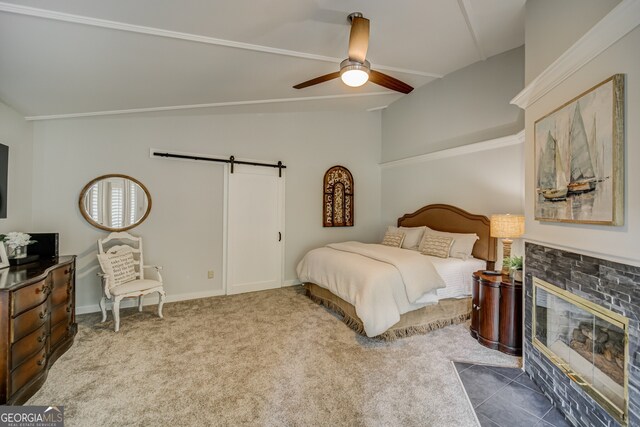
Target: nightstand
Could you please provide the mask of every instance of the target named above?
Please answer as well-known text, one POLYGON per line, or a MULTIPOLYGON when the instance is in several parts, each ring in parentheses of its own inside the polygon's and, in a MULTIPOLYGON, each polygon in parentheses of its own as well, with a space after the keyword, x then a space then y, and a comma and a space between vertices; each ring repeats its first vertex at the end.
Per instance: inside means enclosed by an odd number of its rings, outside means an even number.
POLYGON ((508 354, 518 356, 522 356, 522 283, 513 282, 506 276, 494 276, 483 274, 481 270, 473 273, 472 310, 472 319, 470 333, 478 342, 487 347, 508 354))

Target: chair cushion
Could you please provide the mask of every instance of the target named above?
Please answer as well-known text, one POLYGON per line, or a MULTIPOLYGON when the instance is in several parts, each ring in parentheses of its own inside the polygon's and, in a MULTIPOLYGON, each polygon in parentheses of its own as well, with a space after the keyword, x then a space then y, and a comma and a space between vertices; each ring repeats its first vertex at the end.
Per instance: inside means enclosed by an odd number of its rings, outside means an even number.
POLYGON ((111 295, 121 295, 134 292, 143 291, 158 287, 162 287, 162 285, 159 281, 147 279, 141 280, 134 280, 110 289, 111 295))

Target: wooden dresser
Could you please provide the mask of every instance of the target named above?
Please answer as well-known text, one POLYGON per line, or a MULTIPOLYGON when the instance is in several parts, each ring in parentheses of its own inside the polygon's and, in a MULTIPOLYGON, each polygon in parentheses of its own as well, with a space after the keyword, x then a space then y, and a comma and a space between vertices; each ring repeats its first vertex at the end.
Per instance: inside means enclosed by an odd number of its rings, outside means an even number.
POLYGON ((75 256, 62 256, 55 258, 0 270, 0 345, 0 404, 22 404, 40 388, 46 379, 48 370, 58 357, 71 347, 77 330, 75 319, 75 256))
POLYGON ((485 346, 511 355, 522 356, 522 284, 517 282, 511 282, 508 277, 486 275, 479 271, 473 274, 472 309, 471 335, 485 346))

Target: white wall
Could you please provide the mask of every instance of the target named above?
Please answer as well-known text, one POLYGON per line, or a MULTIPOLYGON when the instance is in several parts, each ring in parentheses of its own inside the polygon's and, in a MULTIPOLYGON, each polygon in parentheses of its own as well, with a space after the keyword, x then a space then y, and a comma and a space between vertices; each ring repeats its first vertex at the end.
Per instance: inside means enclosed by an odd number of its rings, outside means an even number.
MULTIPOLYGON (((639 190, 640 170, 636 165, 640 155, 640 122, 636 119, 640 114, 640 57, 637 52, 640 41, 640 27, 635 29, 577 71, 547 94, 526 109, 526 163, 525 198, 527 239, 623 262, 640 265, 640 194, 639 190), (534 204, 535 180, 533 128, 536 120, 595 85, 617 73, 626 73, 625 164, 625 224, 619 227, 576 224, 565 224, 534 221, 534 204)), ((559 2, 543 1, 527 1, 527 27, 544 28, 548 34, 544 38, 527 36, 526 42, 528 62, 532 62, 531 68, 538 69, 533 64, 539 61, 546 65, 549 61, 546 50, 548 38, 555 39, 555 33, 561 39, 578 40, 589 28, 583 29, 569 37, 563 33, 574 30, 574 26, 549 26, 544 17, 551 14, 567 15, 576 5, 577 1, 559 2)), ((581 1, 581 9, 590 9, 592 5, 604 15, 608 10, 597 9, 602 6, 599 0, 581 1)))
MULTIPOLYGON (((508 102, 523 88, 524 68, 524 49, 521 47, 474 64, 427 85, 404 97, 385 110, 382 117, 382 145, 383 161, 387 161, 464 146, 518 133, 525 126, 522 111, 508 102)), ((416 163, 408 165, 389 167, 382 165, 382 219, 384 224, 395 224, 398 217, 431 203, 444 203, 457 206, 472 213, 488 215, 496 213, 522 214, 524 209, 523 184, 523 149, 521 143, 513 145, 416 163)), ((513 255, 522 253, 520 242, 515 241, 513 255)))
POLYGON ((31 231, 31 202, 32 164, 32 145, 33 134, 31 124, 25 121, 22 115, 0 101, 0 143, 9 146, 8 190, 7 201, 8 210, 6 219, 0 219, 0 234, 12 231, 21 231, 26 232, 31 231))
POLYGON ((390 161, 500 137, 517 133, 524 128, 524 115, 518 107, 510 105, 509 101, 523 88, 524 70, 524 48, 520 47, 473 64, 419 88, 394 103, 383 112, 382 121, 382 161, 390 161))
POLYGON ((339 113, 250 114, 237 115, 169 114, 87 118, 36 122, 34 128, 34 156, 33 213, 35 231, 60 231, 61 252, 78 254, 77 306, 95 305, 100 296, 95 257, 96 239, 106 234, 86 223, 78 211, 77 201, 81 188, 94 177, 108 173, 125 173, 137 178, 148 187, 153 199, 153 209, 147 221, 131 231, 145 238, 146 261, 164 266, 164 275, 168 296, 190 294, 194 296, 219 293, 222 289, 223 166, 218 164, 149 158, 149 148, 154 148, 271 161, 282 160, 286 165, 286 242, 285 280, 296 279, 295 265, 307 250, 329 242, 353 239, 368 241, 377 238, 380 224, 380 113, 339 113), (352 171, 355 182, 355 226, 348 228, 322 228, 322 180, 325 170, 336 164, 342 164, 352 171), (215 279, 207 280, 207 270, 215 270, 215 279))
POLYGON ((459 155, 412 164, 386 168, 382 168, 382 192, 383 196, 382 219, 384 224, 395 225, 397 218, 408 212, 412 212, 429 203, 442 203, 454 205, 473 213, 488 215, 496 213, 523 213, 523 175, 522 171, 523 143, 510 146, 459 155))

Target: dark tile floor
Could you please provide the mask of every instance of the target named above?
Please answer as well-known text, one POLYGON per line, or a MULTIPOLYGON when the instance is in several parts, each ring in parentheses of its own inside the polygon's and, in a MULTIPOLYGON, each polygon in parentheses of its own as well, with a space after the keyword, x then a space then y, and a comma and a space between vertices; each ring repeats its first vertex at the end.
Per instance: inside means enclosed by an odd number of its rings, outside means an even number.
POLYGON ((521 369, 459 362, 454 362, 455 367, 479 421, 482 427, 510 427, 514 426, 523 427, 531 426, 542 427, 570 427, 571 425, 543 394, 535 384, 521 369))

